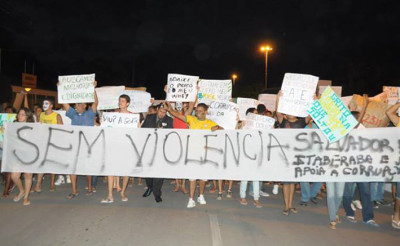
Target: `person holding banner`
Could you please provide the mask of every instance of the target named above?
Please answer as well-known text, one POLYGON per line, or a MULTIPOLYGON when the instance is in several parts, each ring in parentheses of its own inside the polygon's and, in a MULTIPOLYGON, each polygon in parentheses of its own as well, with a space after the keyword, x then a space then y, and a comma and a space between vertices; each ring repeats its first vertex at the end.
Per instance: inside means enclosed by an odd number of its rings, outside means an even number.
MULTIPOLYGON (((179 112, 173 109, 171 105, 167 102, 167 109, 173 117, 179 118, 181 120, 185 122, 189 125, 189 129, 205 130, 209 130, 214 131, 224 129, 216 123, 206 118, 208 107, 205 103, 199 103, 196 108, 195 112, 196 116, 188 115, 184 116, 179 112)), ((186 208, 192 208, 196 206, 194 199, 195 192, 196 188, 196 180, 190 180, 190 197, 186 208)), ((199 180, 199 196, 197 200, 201 205, 205 205, 206 201, 204 197, 204 192, 206 180, 199 180)))
MULTIPOLYGON (((395 229, 400 229, 400 182, 397 182, 397 186, 396 191, 397 195, 396 196, 394 208, 394 213, 392 216, 392 227, 397 228, 395 229)), ((390 120, 396 127, 400 128, 400 117, 396 114, 400 108, 400 102, 399 102, 394 105, 391 106, 386 112, 386 114, 390 120)))
MULTIPOLYGON (((164 106, 165 105, 161 104, 156 114, 148 115, 142 125, 142 128, 159 128, 172 129, 173 127, 173 122, 172 118, 166 115, 167 111, 164 106)), ((162 194, 161 190, 163 183, 164 179, 162 178, 146 178, 147 189, 145 193, 144 192, 143 197, 147 197, 153 192, 155 199, 156 203, 162 202, 161 194, 162 194)))
MULTIPOLYGON (((62 104, 63 108, 66 112, 66 116, 71 119, 71 125, 82 126, 94 126, 95 119, 97 111, 98 99, 96 91, 94 93, 94 101, 89 110, 87 103, 75 103, 75 109, 70 106, 70 104, 62 104)), ((77 190, 77 175, 70 175, 72 188, 72 192, 65 199, 70 199, 75 198, 79 194, 77 190)), ((88 175, 87 178, 88 188, 87 195, 89 196, 93 194, 92 187, 92 176, 88 175)), ((97 85, 97 81, 92 82, 95 88, 97 85)))
MULTIPOLYGON (((25 185, 24 187, 20 178, 21 174, 20 172, 12 172, 11 174, 11 178, 14 183, 18 187, 19 191, 18 195, 13 198, 14 202, 18 202, 23 198, 24 198, 23 202, 23 206, 30 205, 29 197, 30 191, 32 184, 32 173, 24 173, 24 177, 25 185)), ((33 113, 32 115, 31 111, 27 108, 24 107, 18 110, 16 122, 34 122, 33 113)))
MULTIPOLYGON (((49 99, 45 99, 43 102, 43 111, 40 115, 39 119, 40 123, 49 124, 54 124, 63 125, 63 122, 61 116, 57 113, 53 111, 54 105, 53 101, 49 99)), ((36 192, 40 193, 41 191, 42 182, 44 174, 43 173, 39 173, 37 179, 36 186, 34 190, 36 192)), ((55 190, 55 174, 51 174, 50 192, 55 190)))
MULTIPOLYGON (((132 112, 128 111, 128 109, 130 102, 130 98, 127 94, 123 94, 119 96, 119 108, 118 113, 132 114, 132 112)), ((108 176, 108 194, 107 198, 103 199, 100 203, 114 203, 113 194, 114 179, 117 178, 117 179, 120 177, 108 176)), ((126 202, 128 201, 128 197, 126 197, 125 193, 129 180, 129 176, 124 176, 123 179, 122 188, 120 192, 121 197, 121 201, 126 202)))

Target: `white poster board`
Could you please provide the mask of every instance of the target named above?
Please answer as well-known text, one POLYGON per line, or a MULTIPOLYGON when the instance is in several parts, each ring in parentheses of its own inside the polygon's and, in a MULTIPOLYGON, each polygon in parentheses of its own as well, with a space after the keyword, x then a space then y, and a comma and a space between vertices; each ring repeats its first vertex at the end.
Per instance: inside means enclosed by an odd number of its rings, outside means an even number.
POLYGON ((71 103, 83 103, 94 102, 94 88, 95 74, 88 74, 84 75, 78 75, 58 76, 58 85, 57 87, 58 91, 58 103, 62 104, 71 103))
POLYGON ((267 116, 259 115, 251 113, 250 113, 246 115, 246 122, 245 120, 243 129, 251 129, 262 130, 271 129, 273 128, 275 123, 275 119, 267 116))
POLYGON ((121 127, 134 128, 138 128, 140 121, 140 115, 138 114, 121 113, 107 112, 103 112, 101 119, 101 127, 121 127))
POLYGON ((252 108, 257 108, 257 107, 259 103, 257 100, 250 98, 244 98, 238 97, 237 100, 237 104, 239 108, 239 114, 240 120, 245 120, 246 118, 246 113, 247 109, 252 108))
POLYGON ((329 87, 340 97, 341 97, 342 93, 342 86, 321 86, 320 84, 319 89, 319 94, 322 95, 326 88, 329 87))
POLYGON ((128 109, 130 112, 137 113, 147 112, 148 111, 148 107, 151 106, 151 94, 147 92, 143 91, 133 90, 125 90, 120 94, 125 94, 129 96, 130 98, 130 103, 128 109))
POLYGON ((315 94, 316 88, 318 81, 318 77, 310 75, 289 73, 286 73, 281 87, 282 95, 280 99, 279 98, 278 112, 285 114, 301 117, 307 117, 307 110, 313 102, 313 97, 315 94))
POLYGON ((231 99, 232 95, 232 81, 230 80, 211 80, 201 79, 198 84, 199 88, 198 95, 198 103, 204 103, 208 105, 213 101, 228 101, 231 99))
POLYGON ((231 102, 225 101, 211 101, 207 114, 207 118, 215 122, 226 130, 231 129, 235 129, 237 124, 239 109, 237 105, 237 104, 231 102))
POLYGON ((168 74, 167 95, 166 101, 194 102, 197 96, 197 82, 199 78, 198 76, 193 76, 177 74, 168 74))
POLYGON ((258 101, 266 106, 267 110, 274 112, 276 109, 276 94, 259 94, 258 97, 258 101))
POLYGON ((125 86, 106 86, 102 87, 96 88, 96 92, 98 97, 98 110, 106 110, 119 108, 119 97, 125 89, 125 86))

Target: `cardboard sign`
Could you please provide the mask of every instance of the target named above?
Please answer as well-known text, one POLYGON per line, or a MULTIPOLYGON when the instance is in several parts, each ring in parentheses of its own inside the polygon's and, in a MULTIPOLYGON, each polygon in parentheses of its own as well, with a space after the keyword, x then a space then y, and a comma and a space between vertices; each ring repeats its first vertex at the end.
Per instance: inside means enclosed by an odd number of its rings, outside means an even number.
POLYGON ((103 112, 101 122, 101 127, 123 127, 134 128, 138 128, 140 121, 140 116, 139 114, 119 113, 103 112))
POLYGON ((32 74, 22 73, 22 87, 27 88, 36 89, 37 87, 37 76, 32 74))
POLYGON ((121 93, 121 94, 125 94, 129 96, 130 98, 130 103, 128 109, 128 111, 135 113, 139 113, 146 112, 148 111, 148 107, 151 106, 151 94, 147 92, 134 90, 126 90, 121 93))
POLYGON ((239 108, 239 114, 240 120, 246 120, 246 113, 247 109, 252 108, 257 108, 257 107, 259 103, 257 100, 250 98, 242 98, 238 97, 237 100, 237 104, 239 108))
POLYGON ((167 96, 166 101, 194 102, 197 96, 197 82, 199 78, 198 76, 192 76, 176 74, 168 74, 167 96))
POLYGON ((352 98, 348 105, 350 111, 354 111, 361 112, 366 102, 365 101, 364 97, 356 94, 355 93, 352 97, 352 98))
POLYGON ((301 74, 286 73, 281 87, 282 95, 280 99, 279 98, 278 112, 294 116, 303 117, 307 117, 307 110, 313 102, 313 97, 315 93, 318 81, 318 77, 313 76, 309 75, 301 74))
POLYGON ((386 103, 378 102, 374 101, 370 101, 367 106, 367 107, 366 111, 362 120, 362 124, 367 128, 383 127, 387 127, 389 124, 389 119, 386 115, 386 110, 388 109, 389 105, 386 103))
MULTIPOLYGON (((329 86, 340 98, 342 94, 342 86, 329 86)), ((323 95, 322 94, 328 86, 319 86, 319 94, 323 95)))
POLYGON ((71 103, 81 103, 94 102, 94 86, 93 82, 95 81, 95 74, 89 74, 85 75, 80 75, 58 76, 58 103, 62 104, 71 103))
POLYGON ((3 172, 46 173, 106 176, 125 176, 182 179, 237 180, 284 181, 299 182, 384 182, 400 182, 400 175, 396 162, 399 162, 398 143, 400 128, 382 128, 354 130, 339 141, 332 144, 327 141, 319 129, 281 129, 259 130, 224 130, 212 132, 207 130, 111 128, 38 124, 32 123, 28 124, 6 123, 2 168, 3 172))
POLYGON ((211 103, 208 109, 207 116, 207 118, 215 122, 220 126, 227 130, 228 129, 235 129, 237 124, 239 109, 237 105, 237 104, 231 102, 225 101, 211 101, 211 103))
POLYGON ((276 110, 276 95, 274 94, 259 94, 258 97, 258 101, 264 104, 268 110, 273 112, 274 111, 276 110))
POLYGON ((5 122, 14 122, 16 120, 17 114, 14 114, 0 113, 0 142, 3 142, 4 138, 4 135, 3 126, 5 122))
POLYGON ((125 89, 125 86, 104 86, 106 87, 102 87, 96 88, 96 92, 98 97, 98 110, 106 110, 119 108, 119 97, 125 89))
POLYGON ((267 116, 259 115, 251 113, 250 113, 246 115, 246 120, 243 129, 255 129, 260 130, 271 129, 273 128, 275 123, 275 119, 267 116))
POLYGON ((232 95, 232 84, 231 80, 209 80, 201 79, 198 84, 199 88, 198 97, 198 103, 204 103, 208 105, 213 101, 228 101, 231 99, 232 95))
POLYGON ((358 123, 349 110, 332 89, 329 86, 324 92, 319 100, 315 101, 307 112, 312 117, 314 121, 318 126, 327 138, 329 142, 334 142, 339 140, 349 133, 358 123))
POLYGON ((345 96, 347 97, 342 97, 340 98, 344 105, 346 105, 348 108, 353 96, 345 96))

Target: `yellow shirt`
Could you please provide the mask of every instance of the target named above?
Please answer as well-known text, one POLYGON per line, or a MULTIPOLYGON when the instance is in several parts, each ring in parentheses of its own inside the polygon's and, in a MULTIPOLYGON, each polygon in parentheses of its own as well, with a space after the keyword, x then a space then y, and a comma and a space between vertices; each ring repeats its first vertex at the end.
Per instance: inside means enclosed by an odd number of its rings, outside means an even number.
POLYGON ((397 125, 397 127, 400 127, 400 119, 397 125))
POLYGON ((196 117, 191 115, 187 115, 186 117, 186 121, 189 125, 189 129, 195 129, 206 130, 210 130, 213 126, 217 126, 217 123, 214 122, 208 119, 202 120, 200 120, 196 117))
POLYGON ((49 124, 57 124, 57 115, 59 115, 55 112, 53 112, 49 115, 46 115, 45 112, 42 112, 40 115, 39 121, 42 123, 49 124))

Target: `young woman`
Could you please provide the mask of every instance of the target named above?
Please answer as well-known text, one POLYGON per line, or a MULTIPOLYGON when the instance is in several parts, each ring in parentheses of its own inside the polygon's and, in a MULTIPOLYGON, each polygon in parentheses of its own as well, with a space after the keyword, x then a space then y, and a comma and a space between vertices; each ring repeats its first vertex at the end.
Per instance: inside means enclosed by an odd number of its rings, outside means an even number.
MULTIPOLYGON (((24 187, 20 178, 21 174, 20 172, 12 172, 11 174, 11 178, 16 186, 18 187, 19 191, 18 195, 13 198, 14 202, 18 202, 23 198, 24 198, 23 203, 23 205, 30 205, 29 197, 30 191, 32 184, 32 173, 24 173, 24 177, 25 185, 24 187)), ((18 112, 16 122, 34 122, 33 116, 31 112, 28 108, 22 107, 18 112)))

